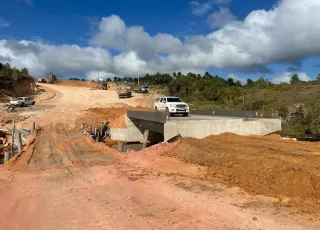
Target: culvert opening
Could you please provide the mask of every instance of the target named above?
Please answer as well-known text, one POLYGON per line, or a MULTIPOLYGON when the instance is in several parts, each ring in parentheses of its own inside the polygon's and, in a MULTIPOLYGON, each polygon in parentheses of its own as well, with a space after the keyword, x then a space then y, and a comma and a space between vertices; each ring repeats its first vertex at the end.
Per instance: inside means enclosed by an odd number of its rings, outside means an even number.
POLYGON ((105 144, 111 148, 116 150, 120 152, 130 152, 139 151, 143 149, 147 148, 164 141, 164 135, 161 133, 150 131, 144 132, 141 141, 136 141, 130 142, 119 140, 115 140, 111 139, 111 132, 108 120, 96 125, 90 125, 82 123, 81 128, 83 134, 90 137, 97 142, 101 142, 105 144))

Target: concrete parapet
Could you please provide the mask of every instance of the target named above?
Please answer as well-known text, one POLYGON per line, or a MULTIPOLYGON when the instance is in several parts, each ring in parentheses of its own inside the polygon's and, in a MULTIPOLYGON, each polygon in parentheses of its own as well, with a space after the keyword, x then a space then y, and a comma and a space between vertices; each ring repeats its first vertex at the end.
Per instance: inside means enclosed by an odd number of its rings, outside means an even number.
POLYGON ((220 119, 214 120, 179 120, 178 125, 178 133, 183 137, 203 138, 212 135, 216 135, 227 132, 234 133, 240 135, 264 135, 272 133, 281 130, 281 119, 220 119))
POLYGON ((151 131, 149 135, 149 141, 155 140, 160 140, 159 135, 163 135, 163 140, 167 141, 178 135, 184 137, 203 138, 212 135, 216 135, 227 132, 234 133, 240 135, 267 135, 281 130, 281 119, 254 119, 232 118, 223 118, 201 119, 193 119, 169 120, 163 124, 155 122, 147 121, 140 121, 135 119, 131 120, 127 117, 125 117, 127 128, 125 129, 111 129, 110 131, 112 139, 121 141, 132 142, 142 141, 144 130, 146 129, 151 131))

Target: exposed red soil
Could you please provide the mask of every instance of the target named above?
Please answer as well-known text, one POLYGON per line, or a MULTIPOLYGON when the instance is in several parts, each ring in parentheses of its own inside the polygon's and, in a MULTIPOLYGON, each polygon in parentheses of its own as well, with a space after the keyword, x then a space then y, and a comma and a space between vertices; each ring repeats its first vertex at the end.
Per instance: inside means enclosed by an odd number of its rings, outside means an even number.
MULTIPOLYGON (((102 91, 85 89, 81 91, 75 87, 63 87, 55 85, 47 85, 59 93, 55 99, 41 102, 40 105, 55 105, 44 110, 33 118, 41 128, 35 139, 31 139, 24 152, 7 171, 0 167, 0 229, 7 229, 282 229, 319 229, 319 221, 309 214, 299 215, 290 207, 274 207, 275 198, 254 195, 264 192, 268 195, 278 197, 276 188, 271 187, 270 192, 265 189, 258 190, 257 177, 264 178, 268 181, 261 184, 262 188, 275 182, 281 187, 281 182, 290 189, 297 189, 286 181, 276 181, 273 177, 269 178, 276 166, 284 167, 285 163, 292 164, 301 164, 302 169, 296 168, 298 173, 308 171, 313 174, 317 169, 317 163, 310 162, 309 156, 315 156, 319 149, 317 144, 278 140, 277 136, 265 137, 241 137, 229 134, 209 137, 202 140, 184 139, 174 143, 156 145, 138 152, 118 153, 102 143, 95 143, 91 138, 84 136, 74 122, 79 115, 83 115, 83 109, 97 107, 123 105, 114 91, 102 91), (262 165, 261 174, 254 162, 262 165), (264 168, 270 160, 270 171, 264 168), (233 181, 239 181, 235 188, 233 181), (245 180, 250 186, 245 187, 245 180), (244 191, 249 191, 253 196, 244 191)), ((304 194, 299 190, 297 197, 306 197, 307 203, 313 196, 306 182, 309 193, 304 194)), ((281 202, 286 203, 291 200, 287 195, 281 202)), ((289 174, 284 170, 283 175, 290 180, 289 174)), ((126 103, 137 104, 129 98, 126 103)), ((312 205, 310 211, 319 212, 312 205)), ((101 122, 109 117, 103 114, 101 122)), ((318 201, 314 198, 314 205, 318 201)))
POLYGON ((101 85, 99 84, 94 82, 86 81, 69 80, 59 80, 54 84, 65 86, 74 86, 81 87, 92 88, 96 87, 101 85))
POLYGON ((95 108, 87 110, 84 116, 80 117, 77 121, 77 125, 83 123, 87 125, 99 126, 100 125, 105 121, 109 122, 109 127, 112 128, 126 128, 125 118, 125 114, 126 116, 128 110, 150 111, 151 109, 150 108, 136 107, 130 107, 126 105, 124 107, 116 108, 95 108))
POLYGON ((280 140, 278 136, 261 137, 259 136, 240 136, 229 133, 215 136, 210 136, 201 140, 190 138, 180 140, 178 145, 165 153, 166 156, 174 156, 183 161, 196 164, 208 166, 206 179, 219 182, 228 185, 237 186, 252 194, 274 197, 288 201, 290 200, 289 204, 295 205, 305 211, 314 212, 320 212, 320 143, 311 143, 280 140))
POLYGON ((13 90, 15 95, 18 96, 23 96, 32 95, 34 93, 35 83, 33 80, 22 80, 18 82, 17 82, 14 87, 13 90))
POLYGON ((16 122, 21 122, 27 119, 28 118, 24 116, 20 116, 15 110, 14 112, 0 111, 0 128, 5 127, 6 127, 12 123, 12 122, 14 118, 16 122))

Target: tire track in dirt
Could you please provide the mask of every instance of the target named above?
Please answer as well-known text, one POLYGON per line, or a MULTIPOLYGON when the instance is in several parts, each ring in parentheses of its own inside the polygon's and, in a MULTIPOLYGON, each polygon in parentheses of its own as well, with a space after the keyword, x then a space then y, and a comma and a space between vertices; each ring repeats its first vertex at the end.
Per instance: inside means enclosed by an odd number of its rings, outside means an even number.
POLYGON ((43 127, 38 136, 35 142, 35 149, 32 157, 29 163, 29 168, 34 170, 67 169, 74 167, 76 167, 82 170, 85 175, 86 173, 86 168, 91 165, 103 165, 108 164, 113 157, 95 149, 92 144, 85 140, 85 138, 80 131, 74 130, 70 130, 63 124, 59 123, 54 125, 53 124, 43 127))

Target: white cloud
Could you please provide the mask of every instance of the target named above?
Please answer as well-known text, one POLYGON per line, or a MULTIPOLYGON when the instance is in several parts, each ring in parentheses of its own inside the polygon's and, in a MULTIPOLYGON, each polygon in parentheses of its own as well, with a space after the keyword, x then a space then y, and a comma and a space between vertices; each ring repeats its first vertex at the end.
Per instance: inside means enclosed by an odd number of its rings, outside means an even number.
MULTIPOLYGON (((191 48, 187 43, 185 47, 191 51, 188 55, 171 57, 176 65, 181 65, 216 68, 245 66, 274 63, 290 63, 311 56, 320 56, 320 46, 317 45, 320 38, 320 23, 313 23, 320 20, 320 15, 317 13, 320 9, 320 1, 316 0, 303 0, 299 1, 293 0, 282 0, 276 7, 269 11, 261 10, 252 11, 243 21, 238 21, 227 25, 221 29, 213 32, 205 36, 207 46, 213 47, 204 52, 202 48, 196 45, 197 41, 193 41, 191 48)), ((200 44, 203 39, 201 37, 200 44)))
POLYGON ((191 5, 192 13, 197 16, 202 16, 206 14, 214 8, 214 5, 223 6, 227 5, 232 1, 230 0, 208 0, 204 2, 200 2, 195 0, 191 1, 189 3, 190 7, 191 5))
POLYGON ((320 23, 314 23, 320 21, 320 0, 282 0, 271 10, 254 10, 242 21, 231 22, 220 29, 206 35, 188 36, 183 40, 166 33, 160 33, 151 36, 140 26, 127 26, 121 18, 115 15, 101 19, 98 30, 93 36, 88 47, 82 47, 70 44, 58 45, 50 45, 44 42, 0 40, 0 60, 6 60, 18 67, 27 67, 36 76, 51 72, 67 74, 82 75, 88 72, 98 70, 113 73, 119 76, 136 76, 140 73, 171 72, 192 70, 196 72, 202 72, 210 68, 223 68, 248 69, 252 66, 258 66, 261 70, 266 64, 275 63, 296 63, 307 57, 320 56, 320 23), (111 55, 107 49, 111 49, 118 51, 117 55, 111 55))
MULTIPOLYGON (((285 72, 280 74, 275 75, 272 79, 272 82, 277 84, 282 83, 289 83, 291 79, 291 77, 296 73, 289 72, 285 72)), ((297 73, 301 81, 309 81, 312 79, 304 72, 299 72, 301 73, 297 73)))
POLYGON ((236 20, 236 17, 233 15, 228 7, 222 7, 218 10, 220 11, 213 12, 208 18, 208 22, 210 26, 214 29, 215 28, 223 27, 224 26, 231 22, 236 20))
POLYGON ((112 79, 113 79, 115 75, 116 76, 114 73, 110 73, 105 71, 89 71, 86 75, 86 79, 91 80, 95 80, 96 82, 99 78, 99 81, 105 80, 109 78, 112 79))
POLYGON ((202 3, 197 2, 199 1, 193 1, 189 2, 190 5, 192 9, 192 13, 195 15, 200 16, 205 14, 209 12, 212 8, 212 1, 209 0, 209 1, 202 3))
POLYGON ((10 25, 10 23, 5 20, 1 18, 0 19, 0 28, 7 27, 11 26, 10 25))
POLYGON ((183 49, 183 45, 181 41, 177 38, 169 34, 159 33, 152 37, 147 33, 145 32, 143 27, 139 26, 135 26, 127 27, 124 21, 118 16, 114 15, 102 19, 99 26, 99 30, 90 41, 91 44, 96 45, 103 46, 121 51, 122 52, 129 52, 133 51, 137 53, 140 58, 147 59, 154 59, 158 53, 180 53, 183 49))
POLYGON ((17 41, 0 40, 0 54, 10 60, 9 63, 19 68, 25 67, 29 69, 31 74, 35 76, 39 76, 47 74, 48 72, 52 72, 64 74, 70 74, 81 75, 89 70, 102 69, 107 69, 112 68, 112 58, 107 50, 97 47, 80 47, 76 45, 61 45, 57 46, 45 44, 40 42, 26 41, 27 40, 17 41))
POLYGON ((233 82, 240 81, 242 85, 245 85, 247 83, 247 79, 240 77, 234 74, 228 74, 228 78, 231 78, 235 81, 233 82))

